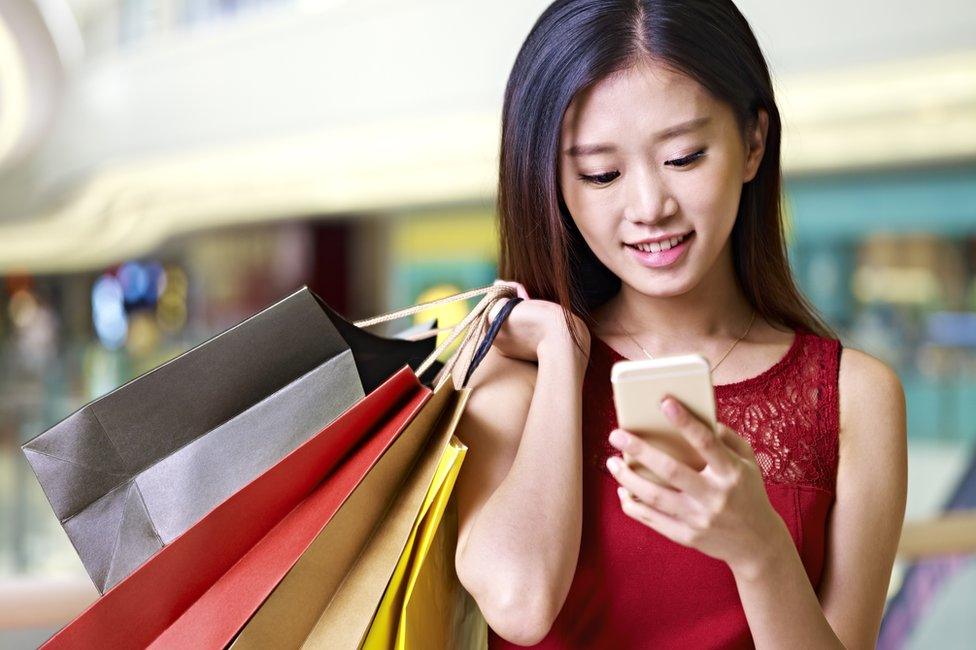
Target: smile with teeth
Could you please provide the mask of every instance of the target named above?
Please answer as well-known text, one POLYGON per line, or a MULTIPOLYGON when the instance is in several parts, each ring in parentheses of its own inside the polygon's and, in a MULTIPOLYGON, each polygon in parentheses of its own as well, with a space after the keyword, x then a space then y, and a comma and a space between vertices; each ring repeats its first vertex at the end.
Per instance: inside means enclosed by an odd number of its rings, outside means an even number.
POLYGON ((629 245, 644 252, 649 252, 653 253, 668 250, 682 242, 688 235, 680 235, 669 239, 660 241, 640 244, 635 244, 629 245))

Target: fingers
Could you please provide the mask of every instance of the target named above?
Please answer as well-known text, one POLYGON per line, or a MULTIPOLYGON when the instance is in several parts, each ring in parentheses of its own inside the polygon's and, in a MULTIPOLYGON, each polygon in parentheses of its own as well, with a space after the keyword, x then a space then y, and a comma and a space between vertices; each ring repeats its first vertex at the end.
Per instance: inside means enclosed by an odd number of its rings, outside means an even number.
POLYGON ((629 517, 650 527, 665 536, 677 542, 682 543, 690 537, 691 532, 687 526, 680 521, 643 503, 633 500, 627 488, 619 487, 617 492, 621 502, 621 508, 629 517))
POLYGON ((666 453, 653 447, 645 441, 621 429, 615 429, 610 435, 610 442, 616 448, 629 454, 668 484, 691 495, 696 498, 703 499, 709 495, 709 487, 706 481, 697 471, 666 453))
POLYGON ((618 456, 611 456, 607 461, 607 466, 620 484, 643 503, 661 512, 673 517, 679 516, 681 512, 686 510, 692 505, 677 491, 654 483, 639 475, 632 469, 618 456))
POLYGON ((661 404, 661 408, 666 417, 677 427, 683 436, 710 466, 719 474, 732 472, 735 467, 735 459, 728 448, 721 442, 711 426, 701 420, 691 412, 678 400, 671 396, 666 396, 661 404))
MULTIPOLYGON (((518 282, 497 279, 493 282, 493 286, 504 285, 510 286, 515 288, 517 297, 527 300, 529 299, 527 292, 523 286, 518 282)), ((500 312, 503 307, 511 298, 504 298, 496 301, 489 311, 488 319, 491 323, 500 312)))
POLYGON ((509 285, 513 286, 516 290, 517 296, 522 298, 528 301, 529 297, 527 291, 522 284, 514 281, 505 280, 497 279, 493 282, 493 286, 502 284, 503 285, 509 285))
POLYGON ((742 458, 755 462, 754 450, 748 441, 736 432, 719 422, 717 429, 717 433, 721 441, 723 442, 742 458))
POLYGON ((488 321, 489 323, 493 322, 501 311, 505 304, 509 302, 510 298, 504 298, 498 300, 493 304, 488 313, 488 321))

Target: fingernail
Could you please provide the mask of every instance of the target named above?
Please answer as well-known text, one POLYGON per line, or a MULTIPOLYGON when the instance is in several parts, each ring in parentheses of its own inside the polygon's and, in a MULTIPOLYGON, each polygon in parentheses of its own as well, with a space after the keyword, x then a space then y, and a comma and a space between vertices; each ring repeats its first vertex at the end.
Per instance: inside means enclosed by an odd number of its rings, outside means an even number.
POLYGON ((678 414, 678 409, 677 404, 674 399, 669 397, 662 400, 661 405, 662 410, 669 419, 674 420, 678 414))
POLYGON ((609 440, 615 447, 622 448, 629 442, 630 436, 623 431, 616 428, 610 435, 609 440))
POLYGON ((626 489, 622 487, 618 487, 617 490, 618 496, 621 498, 627 498, 629 497, 629 493, 626 489))
POLYGON ((607 459, 607 465, 610 471, 615 474, 618 472, 621 466, 621 462, 620 459, 614 456, 612 456, 607 459))

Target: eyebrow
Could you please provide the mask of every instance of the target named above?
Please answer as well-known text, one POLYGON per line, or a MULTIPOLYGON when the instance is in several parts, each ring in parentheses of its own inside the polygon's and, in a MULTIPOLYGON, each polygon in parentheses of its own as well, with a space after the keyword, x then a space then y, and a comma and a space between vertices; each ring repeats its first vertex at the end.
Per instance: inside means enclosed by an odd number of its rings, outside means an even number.
MULTIPOLYGON (((712 120, 706 116, 693 119, 667 128, 655 134, 654 138, 655 142, 663 141, 690 132, 694 131, 705 126, 712 120)), ((564 152, 567 156, 575 157, 608 153, 612 153, 616 151, 616 146, 609 144, 594 144, 592 145, 575 145, 568 148, 564 152)))

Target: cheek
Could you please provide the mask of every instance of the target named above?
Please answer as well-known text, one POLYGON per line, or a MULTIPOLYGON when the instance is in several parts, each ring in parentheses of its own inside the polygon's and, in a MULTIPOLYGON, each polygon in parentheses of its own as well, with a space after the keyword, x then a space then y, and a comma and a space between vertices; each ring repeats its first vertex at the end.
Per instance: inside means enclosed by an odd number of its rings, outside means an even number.
POLYGON ((671 188, 686 214, 708 214, 713 209, 721 206, 729 192, 728 165, 720 155, 716 155, 701 168, 684 174, 678 173, 672 179, 671 188))
POLYGON ((576 225, 584 239, 594 251, 607 248, 614 245, 616 239, 615 224, 615 208, 608 200, 611 193, 589 192, 570 189, 568 193, 563 189, 563 198, 570 213, 576 225))
POLYGON ((585 243, 597 258, 605 264, 613 266, 614 250, 617 245, 617 236, 613 228, 613 220, 604 218, 593 218, 593 213, 585 213, 573 212, 575 222, 585 243))
POLYGON ((723 238, 731 229, 735 220, 741 193, 741 185, 734 182, 735 178, 728 169, 717 167, 689 181, 686 186, 681 188, 679 202, 684 213, 693 219, 693 226, 700 236, 723 238))

